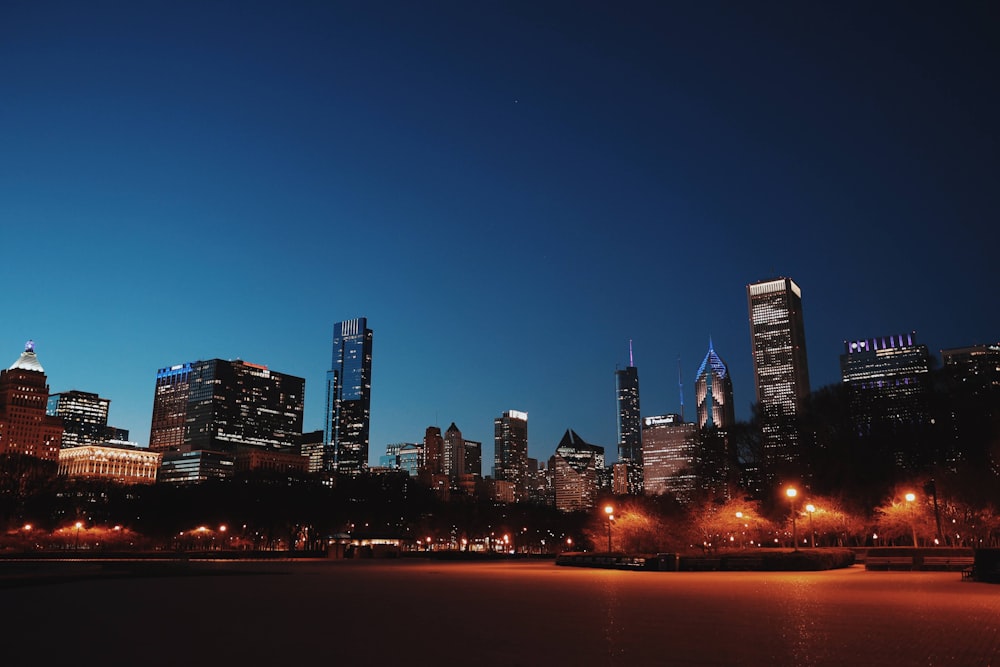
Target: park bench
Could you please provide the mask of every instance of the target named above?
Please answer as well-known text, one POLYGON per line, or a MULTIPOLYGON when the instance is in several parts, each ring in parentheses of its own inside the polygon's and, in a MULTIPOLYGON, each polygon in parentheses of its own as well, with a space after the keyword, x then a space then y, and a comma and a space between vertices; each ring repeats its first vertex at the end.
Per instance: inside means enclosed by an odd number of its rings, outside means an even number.
POLYGON ((974 557, 970 555, 968 556, 924 556, 923 561, 923 569, 961 570, 970 569, 974 562, 974 557))
POLYGON ((865 560, 865 566, 866 570, 912 569, 914 559, 910 556, 873 556, 869 555, 865 560))

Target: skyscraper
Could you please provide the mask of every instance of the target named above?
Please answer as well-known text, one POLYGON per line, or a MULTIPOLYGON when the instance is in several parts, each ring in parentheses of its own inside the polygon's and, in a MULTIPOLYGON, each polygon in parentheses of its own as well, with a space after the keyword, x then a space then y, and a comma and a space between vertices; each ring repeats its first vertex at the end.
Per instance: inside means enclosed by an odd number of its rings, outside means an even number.
POLYGON ((842 381, 850 387, 852 416, 862 433, 869 433, 875 423, 911 424, 923 422, 927 415, 926 396, 930 366, 930 355, 926 346, 915 343, 915 332, 911 333, 844 342, 844 353, 840 358, 842 381))
POLYGON ((181 451, 184 442, 191 368, 191 363, 175 365, 157 370, 149 442, 149 450, 162 452, 171 451, 181 451))
POLYGON ((915 342, 915 331, 907 334, 895 335, 844 342, 844 353, 840 358, 842 381, 849 387, 851 417, 859 436, 874 436, 882 442, 893 441, 891 452, 896 464, 905 467, 918 464, 923 457, 920 427, 929 420, 928 396, 929 392, 930 354, 926 346, 915 342))
POLYGON ((423 469, 426 474, 431 475, 438 475, 443 474, 444 468, 444 451, 445 445, 444 440, 439 426, 428 426, 425 430, 425 435, 423 441, 424 462, 423 469))
POLYGON ((32 341, 28 341, 22 354, 9 368, 0 372, 0 455, 5 454, 21 455, 54 462, 58 459, 63 428, 61 419, 46 414, 49 391, 44 370, 37 358, 32 341))
POLYGON ((150 440, 150 449, 154 451, 190 451, 207 450, 234 453, 244 448, 277 451, 292 451, 298 449, 302 435, 305 379, 273 371, 264 366, 239 360, 231 361, 213 359, 172 366, 157 372, 150 440))
POLYGON ((697 467, 699 463, 699 453, 697 444, 698 428, 696 424, 683 422, 680 415, 671 414, 645 418, 642 434, 644 453, 644 492, 648 495, 658 495, 671 492, 680 502, 688 502, 698 486, 697 467))
POLYGON ((556 449, 555 453, 550 459, 549 466, 552 477, 555 505, 558 510, 567 512, 584 510, 592 508, 596 501, 598 488, 597 473, 598 468, 604 468, 604 448, 584 442, 573 430, 567 430, 556 449))
POLYGON ((325 464, 326 469, 348 474, 357 474, 367 469, 369 444, 372 355, 373 331, 367 328, 367 319, 362 317, 336 323, 333 332, 333 357, 332 368, 327 374, 327 392, 325 426, 325 440, 328 451, 325 464))
POLYGON ((618 463, 625 463, 628 468, 628 481, 629 493, 641 494, 642 484, 642 439, 638 371, 633 362, 631 342, 628 350, 630 354, 629 366, 615 371, 618 414, 618 463))
POLYGON ((727 366, 716 353, 710 339, 708 352, 697 372, 695 383, 695 388, 698 426, 702 428, 712 426, 722 429, 730 428, 735 422, 732 380, 727 366))
POLYGON ((93 393, 74 390, 49 396, 47 413, 62 419, 63 427, 62 448, 101 443, 107 440, 107 423, 110 400, 93 393))
POLYGON ((526 412, 508 410, 494 420, 495 431, 494 444, 494 476, 496 480, 510 483, 514 502, 526 500, 527 489, 528 457, 528 416, 526 412))
POLYGON ((762 441, 766 474, 773 475, 776 467, 785 467, 797 463, 800 438, 797 426, 797 420, 809 391, 809 382, 801 294, 799 286, 789 278, 780 278, 747 285, 748 306, 755 379, 756 397, 762 421, 762 441))
POLYGON ((453 421, 444 434, 443 472, 452 479, 456 479, 465 473, 465 442, 461 432, 453 421))

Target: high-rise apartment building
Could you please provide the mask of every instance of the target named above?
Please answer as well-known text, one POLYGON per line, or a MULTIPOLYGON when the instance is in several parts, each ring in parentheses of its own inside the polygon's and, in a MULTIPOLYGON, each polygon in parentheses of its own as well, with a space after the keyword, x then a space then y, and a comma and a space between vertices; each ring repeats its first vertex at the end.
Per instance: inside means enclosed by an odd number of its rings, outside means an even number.
POLYGON ((327 392, 325 426, 325 437, 328 453, 325 465, 326 469, 348 474, 359 474, 367 468, 368 462, 370 423, 372 357, 373 331, 367 327, 367 319, 363 317, 335 323, 333 333, 333 357, 332 368, 327 374, 327 392))
POLYGON ((733 386, 727 365, 716 353, 710 340, 708 352, 697 372, 695 383, 695 389, 698 426, 702 428, 714 427, 725 430, 731 427, 735 422, 735 415, 733 399, 733 386))
POLYGON ((771 475, 778 469, 798 462, 800 438, 797 421, 810 390, 800 287, 788 277, 751 283, 747 288, 749 319, 755 379, 756 397, 762 420, 762 441, 766 474, 771 475))
POLYGON ((161 369, 157 373, 150 441, 150 449, 154 451, 196 451, 203 450, 234 452, 249 448, 277 451, 299 450, 302 437, 304 393, 304 379, 273 371, 264 366, 239 360, 231 361, 214 359, 183 364, 161 369))
POLYGON ((566 512, 587 510, 595 506, 598 489, 597 470, 604 468, 604 448, 584 442, 573 430, 567 430, 556 449, 555 454, 550 458, 549 467, 553 485, 555 506, 558 510, 566 512))
POLYGON ((526 412, 508 410, 494 420, 494 478, 498 481, 510 483, 514 502, 526 500, 527 493, 528 451, 528 416, 526 412))
POLYGON ((93 393, 73 390, 51 395, 48 400, 47 414, 62 419, 63 426, 62 449, 83 445, 97 445, 109 439, 107 423, 110 400, 93 393))
POLYGON ((698 484, 697 468, 699 461, 698 440, 698 424, 683 422, 679 414, 660 415, 643 419, 644 491, 646 495, 658 495, 671 492, 681 503, 690 500, 698 484))
POLYGON ((618 414, 618 462, 626 464, 628 472, 628 483, 629 493, 637 494, 641 493, 643 468, 639 384, 638 371, 633 362, 630 343, 630 353, 629 366, 615 371, 618 414))
POLYGON ((44 370, 37 358, 32 341, 28 341, 22 354, 9 368, 0 372, 0 454, 22 455, 53 462, 58 460, 63 429, 62 420, 46 414, 49 391, 44 370))

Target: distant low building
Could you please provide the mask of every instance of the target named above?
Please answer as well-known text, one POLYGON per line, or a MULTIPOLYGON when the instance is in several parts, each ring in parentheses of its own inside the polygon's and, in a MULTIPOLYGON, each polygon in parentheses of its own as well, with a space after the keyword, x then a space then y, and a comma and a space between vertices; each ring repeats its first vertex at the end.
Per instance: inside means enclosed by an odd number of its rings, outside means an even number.
POLYGON ((99 445, 80 445, 60 450, 58 474, 69 478, 93 480, 104 480, 126 485, 145 484, 152 484, 156 482, 162 454, 133 446, 105 444, 99 445))
POLYGON ((235 470, 235 462, 233 456, 225 453, 208 450, 196 450, 187 452, 165 452, 162 458, 157 482, 175 484, 195 484, 213 480, 228 480, 233 478, 235 470))

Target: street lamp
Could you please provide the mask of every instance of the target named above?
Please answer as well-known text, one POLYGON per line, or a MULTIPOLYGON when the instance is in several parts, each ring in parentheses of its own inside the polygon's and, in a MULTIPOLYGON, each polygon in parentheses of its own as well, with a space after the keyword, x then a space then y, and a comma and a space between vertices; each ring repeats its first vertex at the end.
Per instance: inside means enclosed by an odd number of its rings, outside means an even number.
POLYGON ((815 506, 811 504, 807 504, 805 508, 808 514, 809 519, 810 535, 810 539, 811 547, 815 549, 815 535, 813 527, 813 514, 816 510, 815 506))
POLYGON ((786 491, 786 495, 788 496, 790 504, 792 518, 793 536, 793 550, 798 551, 797 540, 796 515, 795 510, 794 500, 797 495, 797 490, 793 487, 789 487, 786 491))
POLYGON ((75 542, 74 549, 78 551, 79 543, 79 537, 80 531, 83 525, 81 521, 77 521, 74 526, 75 530, 75 542))
POLYGON ((612 549, 612 539, 611 528, 614 517, 613 513, 615 509, 610 505, 606 505, 604 508, 608 521, 607 532, 608 544, 608 548, 607 550, 610 555, 612 549))
POLYGON ((743 532, 740 525, 742 521, 744 515, 742 511, 738 511, 734 514, 738 521, 738 530, 741 535, 740 548, 742 549, 744 547, 743 540, 743 532))
POLYGON ((911 492, 904 495, 908 506, 913 543, 913 547, 917 547, 917 539, 914 520, 913 519, 913 505, 912 505, 916 498, 914 493, 911 492))

